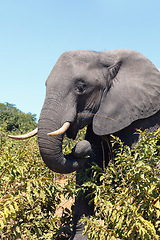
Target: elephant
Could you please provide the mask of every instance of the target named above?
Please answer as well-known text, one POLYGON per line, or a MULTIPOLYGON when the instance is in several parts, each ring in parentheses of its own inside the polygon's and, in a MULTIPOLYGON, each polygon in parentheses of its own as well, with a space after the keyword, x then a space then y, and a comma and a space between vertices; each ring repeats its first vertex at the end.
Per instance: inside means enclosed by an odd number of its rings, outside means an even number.
MULTIPOLYGON (((125 49, 115 49, 117 50, 100 51, 100 52, 84 50, 74 50, 63 53, 56 63, 46 81, 46 97, 41 112, 38 124, 38 128, 28 134, 20 136, 9 136, 18 139, 24 139, 33 136, 38 133, 38 142, 41 155, 43 160, 50 169, 59 173, 70 173, 77 170, 77 183, 82 185, 81 177, 84 173, 85 169, 93 162, 97 163, 102 168, 104 161, 106 167, 111 157, 110 135, 113 134, 121 139, 127 146, 133 146, 139 139, 139 134, 134 134, 136 129, 146 130, 152 132, 159 128, 160 124, 160 72, 150 60, 137 51, 125 49), (65 133, 70 138, 75 139, 77 132, 87 125, 87 130, 85 140, 78 142, 70 154, 64 156, 62 152, 62 144, 65 133), (109 142, 102 142, 102 136, 106 136, 109 142)), ((73 223, 74 225, 71 240, 76 240, 87 239, 87 234, 82 237, 82 232, 84 227, 79 220, 83 214, 88 217, 94 214, 94 205, 89 203, 90 199, 85 196, 76 199, 73 223)))

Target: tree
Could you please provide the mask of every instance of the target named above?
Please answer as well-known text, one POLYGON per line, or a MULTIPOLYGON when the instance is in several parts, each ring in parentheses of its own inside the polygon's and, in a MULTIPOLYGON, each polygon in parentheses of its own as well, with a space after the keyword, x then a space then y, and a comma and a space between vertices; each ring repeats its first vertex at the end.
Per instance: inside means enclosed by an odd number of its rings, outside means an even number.
POLYGON ((5 126, 6 130, 6 131, 15 132, 17 132, 16 131, 21 133, 26 132, 32 130, 37 127, 36 119, 36 115, 34 114, 28 113, 26 114, 19 110, 19 108, 18 110, 14 104, 11 104, 7 102, 5 103, 0 103, 0 124, 1 126, 5 126))

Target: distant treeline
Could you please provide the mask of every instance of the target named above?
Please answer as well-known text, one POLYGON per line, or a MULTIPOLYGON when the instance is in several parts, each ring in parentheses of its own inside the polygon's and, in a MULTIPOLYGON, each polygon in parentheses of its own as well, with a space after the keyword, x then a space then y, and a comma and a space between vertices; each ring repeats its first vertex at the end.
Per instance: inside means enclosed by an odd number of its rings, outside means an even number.
POLYGON ((6 130, 7 131, 12 132, 23 133, 32 130, 37 127, 36 118, 36 114, 26 113, 23 112, 16 108, 15 104, 11 104, 7 102, 5 103, 0 103, 0 126, 5 128, 6 130))

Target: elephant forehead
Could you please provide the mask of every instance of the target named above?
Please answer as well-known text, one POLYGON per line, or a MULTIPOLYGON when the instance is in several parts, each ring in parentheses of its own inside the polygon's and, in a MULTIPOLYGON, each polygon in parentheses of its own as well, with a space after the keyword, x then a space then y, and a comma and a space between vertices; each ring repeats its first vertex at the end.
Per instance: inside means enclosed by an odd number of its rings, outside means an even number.
POLYGON ((93 51, 83 50, 72 50, 74 51, 69 51, 64 53, 60 56, 59 60, 65 61, 65 59, 68 63, 68 61, 72 61, 76 62, 77 61, 83 63, 87 63, 94 60, 98 55, 98 53, 93 51))
POLYGON ((53 68, 49 77, 48 78, 48 79, 54 76, 54 77, 73 78, 82 78, 86 77, 86 74, 88 77, 88 74, 94 75, 99 73, 99 67, 98 69, 97 59, 88 59, 88 61, 81 59, 73 57, 73 58, 64 59, 64 58, 58 60, 54 67, 53 68))
POLYGON ((90 51, 84 50, 85 51, 77 50, 76 51, 72 51, 62 54, 53 68, 48 78, 47 77, 46 86, 49 82, 50 84, 48 85, 59 85, 59 86, 65 82, 67 82, 71 84, 73 83, 75 79, 82 79, 85 81, 92 83, 100 84, 100 80, 98 81, 96 80, 101 79, 102 79, 102 74, 101 66, 99 66, 98 55, 98 53, 90 51))
POLYGON ((75 79, 80 79, 89 80, 89 79, 91 80, 98 79, 100 76, 101 78, 102 72, 100 68, 98 68, 97 64, 93 62, 91 63, 92 62, 85 63, 85 64, 81 62, 75 61, 74 63, 73 61, 70 71, 71 76, 75 79))
POLYGON ((70 51, 65 53, 61 55, 57 62, 57 65, 58 63, 59 67, 63 67, 66 69, 78 70, 80 71, 86 69, 92 68, 96 68, 98 63, 98 53, 96 52, 84 50, 77 50, 75 51, 70 51))

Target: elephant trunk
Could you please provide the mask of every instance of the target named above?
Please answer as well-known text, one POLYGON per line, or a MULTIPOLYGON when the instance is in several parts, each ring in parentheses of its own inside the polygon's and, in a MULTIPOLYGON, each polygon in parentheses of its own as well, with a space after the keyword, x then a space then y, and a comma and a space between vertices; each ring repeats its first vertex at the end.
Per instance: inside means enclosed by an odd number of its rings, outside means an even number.
POLYGON ((61 127, 60 114, 59 114, 55 112, 60 112, 57 110, 58 106, 57 105, 56 111, 47 107, 49 105, 45 103, 42 109, 38 125, 38 142, 41 155, 43 160, 48 167, 52 170, 59 173, 70 173, 79 169, 83 166, 87 159, 85 156, 90 154, 91 152, 91 146, 89 142, 85 140, 79 142, 74 149, 71 154, 67 155, 64 156, 62 152, 62 146, 64 134, 59 136, 49 136, 48 133, 55 131, 61 127))

